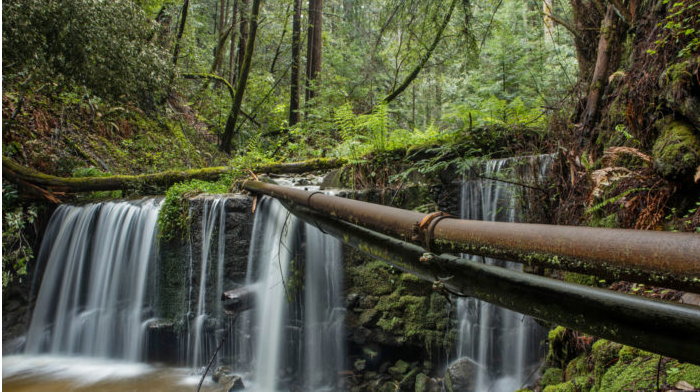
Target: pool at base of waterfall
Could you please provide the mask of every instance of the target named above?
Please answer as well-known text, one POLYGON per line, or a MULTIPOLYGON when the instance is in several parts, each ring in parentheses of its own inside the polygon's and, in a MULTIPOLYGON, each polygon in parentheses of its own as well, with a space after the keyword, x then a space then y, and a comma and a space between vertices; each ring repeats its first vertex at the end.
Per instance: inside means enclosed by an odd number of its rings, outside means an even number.
MULTIPOLYGON (((193 374, 192 369, 167 367, 141 363, 82 357, 48 356, 33 356, 18 355, 2 357, 2 390, 7 391, 107 391, 175 391, 195 391, 202 375, 193 374)), ((210 375, 204 381, 201 391, 220 391, 222 387, 213 382, 210 375)))

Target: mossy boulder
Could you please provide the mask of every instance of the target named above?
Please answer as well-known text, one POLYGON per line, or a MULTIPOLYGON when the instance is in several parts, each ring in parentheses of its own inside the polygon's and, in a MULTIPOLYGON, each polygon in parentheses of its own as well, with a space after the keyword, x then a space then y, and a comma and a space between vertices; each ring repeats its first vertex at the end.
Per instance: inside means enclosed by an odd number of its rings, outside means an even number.
POLYGON ((410 369, 410 364, 403 360, 398 360, 393 367, 388 368, 388 373, 396 380, 402 380, 404 376, 410 369))
POLYGON ((546 387, 550 385, 555 385, 560 383, 565 380, 563 380, 563 371, 559 368, 552 367, 545 369, 538 385, 542 388, 546 387))
POLYGON ((653 145, 652 153, 655 169, 662 177, 673 180, 681 180, 692 178, 700 164, 700 136, 692 126, 684 121, 676 120, 662 120, 654 124, 660 131, 660 135, 653 145))
POLYGON ((592 378, 585 376, 580 376, 562 383, 548 386, 542 391, 547 392, 576 392, 589 391, 592 385, 592 378))

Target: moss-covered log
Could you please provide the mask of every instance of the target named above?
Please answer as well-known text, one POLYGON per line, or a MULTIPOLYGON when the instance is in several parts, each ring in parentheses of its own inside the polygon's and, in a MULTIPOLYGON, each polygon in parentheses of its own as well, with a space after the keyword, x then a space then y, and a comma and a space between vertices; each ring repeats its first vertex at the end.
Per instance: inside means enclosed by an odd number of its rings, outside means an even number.
MULTIPOLYGON (((128 189, 146 190, 147 188, 166 187, 179 182, 196 179, 213 181, 229 171, 229 167, 223 166, 177 171, 170 171, 150 174, 136 175, 118 175, 102 177, 67 178, 44 174, 21 165, 8 158, 3 156, 3 164, 2 171, 5 180, 19 184, 30 184, 39 188, 54 192, 66 192, 71 193, 128 189)), ((326 170, 339 167, 347 162, 343 159, 314 159, 300 162, 264 165, 253 169, 256 173, 285 174, 297 174, 321 170, 326 170)))

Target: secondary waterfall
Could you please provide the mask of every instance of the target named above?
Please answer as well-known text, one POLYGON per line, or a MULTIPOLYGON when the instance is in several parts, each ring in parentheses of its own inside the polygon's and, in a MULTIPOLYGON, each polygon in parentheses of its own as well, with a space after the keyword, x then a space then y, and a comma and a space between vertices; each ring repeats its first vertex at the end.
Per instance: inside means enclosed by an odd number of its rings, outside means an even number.
POLYGON ((303 385, 305 390, 334 389, 345 360, 343 328, 344 314, 342 299, 342 268, 339 242, 308 225, 303 224, 292 215, 276 200, 264 197, 259 203, 255 218, 247 272, 246 285, 255 288, 257 293, 255 309, 241 315, 236 334, 235 349, 239 362, 236 368, 243 369, 252 364, 251 368, 253 389, 263 391, 279 390, 283 381, 303 385), (304 244, 305 256, 301 253, 304 244))
MULTIPOLYGON (((533 378, 542 356, 540 345, 545 331, 530 317, 471 298, 460 298, 457 303, 457 317, 459 322, 457 352, 458 357, 467 357, 473 360, 478 369, 474 391, 513 391, 521 388, 533 378)), ((488 160, 477 176, 464 182, 461 191, 461 217, 465 219, 514 222, 519 220, 519 186, 508 182, 499 181, 504 175, 526 184, 540 182, 551 165, 552 155, 540 155, 531 157, 488 160)), ((520 264, 482 257, 471 256, 472 259, 511 269, 521 269, 520 264)))
POLYGON ((156 221, 161 203, 151 199, 135 202, 119 202, 92 204, 81 206, 60 206, 52 217, 37 260, 47 266, 45 271, 27 338, 25 352, 29 354, 47 353, 123 359, 135 361, 142 359, 145 328, 142 323, 153 313, 153 284, 149 281, 154 275, 156 221))
POLYGON ((304 303, 304 321, 305 339, 304 372, 306 389, 324 389, 333 390, 338 378, 339 371, 345 369, 345 337, 344 331, 345 309, 343 301, 343 271, 341 245, 340 241, 309 225, 305 225, 306 231, 306 253, 304 303))
POLYGON ((216 324, 223 319, 221 301, 217 298, 223 291, 223 284, 226 228, 225 208, 226 198, 216 197, 204 199, 201 223, 201 239, 199 260, 194 260, 194 256, 190 252, 189 285, 189 304, 194 304, 193 292, 196 288, 196 309, 190 309, 187 315, 194 315, 194 325, 190 325, 190 332, 188 336, 188 364, 197 367, 206 365, 209 359, 216 348, 216 344, 219 337, 212 333, 206 333, 207 323, 211 324, 209 330, 218 329, 216 324), (215 260, 211 255, 211 248, 216 245, 217 251, 215 260), (199 271, 199 282, 194 281, 193 276, 195 271, 199 271), (208 296, 208 289, 216 290, 208 296), (216 243, 213 242, 215 233, 217 234, 216 243), (216 260, 216 266, 212 265, 216 260))

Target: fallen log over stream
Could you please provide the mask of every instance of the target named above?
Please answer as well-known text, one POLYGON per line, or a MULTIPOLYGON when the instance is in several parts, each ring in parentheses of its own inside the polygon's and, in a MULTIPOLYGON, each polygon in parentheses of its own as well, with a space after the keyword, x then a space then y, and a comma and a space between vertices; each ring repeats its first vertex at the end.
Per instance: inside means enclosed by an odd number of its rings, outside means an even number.
MULTIPOLYGON (((223 166, 177 171, 169 171, 151 174, 133 175, 118 175, 103 177, 90 177, 70 178, 54 176, 41 173, 17 163, 9 158, 3 156, 2 169, 4 180, 31 187, 40 194, 42 191, 71 193, 136 189, 146 192, 151 188, 160 187, 167 187, 179 182, 195 179, 211 181, 218 180, 221 175, 229 172, 230 168, 223 166)), ((347 162, 343 159, 313 159, 299 162, 262 165, 253 169, 256 173, 279 174, 299 174, 321 170, 328 170, 342 166, 347 162)))
POLYGON ((682 233, 535 224, 464 220, 438 214, 428 215, 412 211, 343 198, 255 181, 248 181, 243 185, 249 191, 275 197, 287 204, 309 208, 319 214, 362 226, 423 247, 432 253, 465 253, 519 262, 529 266, 538 266, 595 275, 612 281, 623 280, 700 293, 700 234, 682 233))

